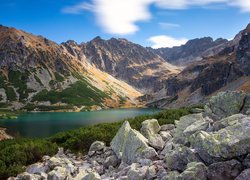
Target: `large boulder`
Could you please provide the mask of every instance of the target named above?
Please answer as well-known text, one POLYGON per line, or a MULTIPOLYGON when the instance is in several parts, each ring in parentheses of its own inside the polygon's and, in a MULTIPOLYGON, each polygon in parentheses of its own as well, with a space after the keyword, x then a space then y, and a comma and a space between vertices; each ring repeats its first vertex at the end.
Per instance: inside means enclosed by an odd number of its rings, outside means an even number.
POLYGON ((218 131, 214 132, 209 132, 201 131, 194 134, 190 138, 191 147, 197 150, 200 156, 205 162, 209 164, 213 163, 217 161, 225 160, 250 153, 250 117, 246 117, 239 120, 231 125, 224 128, 218 131))
POLYGON ((162 179, 173 180, 206 180, 207 178, 207 168, 203 163, 199 162, 192 162, 188 164, 187 163, 187 168, 181 173, 180 173, 177 171, 172 171, 168 172, 166 176, 162 179))
POLYGON ((122 153, 125 147, 124 146, 127 140, 128 133, 129 133, 131 129, 130 125, 128 121, 125 121, 115 136, 112 140, 110 144, 112 149, 116 154, 118 158, 121 158, 122 157, 122 153))
POLYGON ((209 172, 208 175, 209 179, 223 180, 234 179, 239 175, 242 170, 242 166, 240 162, 234 159, 229 161, 224 162, 220 162, 212 164, 208 167, 209 172))
POLYGON ((198 162, 201 160, 197 156, 192 150, 185 146, 181 145, 175 145, 173 150, 166 154, 165 159, 166 163, 166 167, 171 170, 173 170, 184 171, 186 167, 187 164, 191 162, 198 162))
POLYGON ((219 131, 219 130, 229 126, 231 126, 237 123, 241 123, 238 121, 242 121, 240 120, 243 119, 247 117, 246 115, 240 114, 234 114, 234 115, 227 117, 215 122, 211 128, 212 131, 219 131))
POLYGON ((36 163, 34 164, 33 164, 27 167, 26 172, 30 173, 31 174, 37 174, 46 173, 49 169, 49 167, 48 166, 43 164, 44 163, 36 163))
POLYGON ((205 105, 204 111, 205 116, 209 116, 210 117, 214 120, 219 120, 226 117, 231 116, 231 115, 240 113, 243 107, 245 102, 246 94, 242 92, 233 92, 229 91, 227 92, 221 92, 211 98, 210 98, 209 102, 205 105))
POLYGON ((249 180, 250 178, 250 169, 246 169, 242 172, 241 173, 235 180, 249 180))
POLYGON ((161 150, 163 149, 165 143, 162 138, 159 134, 153 134, 155 135, 150 135, 148 139, 148 144, 156 149, 161 150))
POLYGON ((121 159, 122 161, 128 163, 126 164, 130 164, 137 161, 139 159, 138 158, 142 157, 142 152, 148 148, 149 148, 148 144, 148 141, 142 134, 135 130, 131 128, 128 122, 126 121, 119 130, 115 137, 113 139, 111 143, 111 147, 114 152, 116 153, 117 157, 121 159))
POLYGON ((172 134, 174 138, 173 140, 175 143, 184 144, 186 143, 187 139, 187 137, 199 130, 205 129, 208 127, 208 123, 206 121, 203 117, 202 113, 198 113, 200 114, 192 114, 181 117, 179 121, 175 121, 176 128, 172 130, 172 134), (188 136, 186 135, 188 134, 188 136))
POLYGON ((105 147, 105 143, 100 141, 94 141, 96 142, 92 143, 89 149, 89 151, 94 151, 95 152, 96 151, 100 151, 104 149, 105 147))
POLYGON ((160 130, 161 128, 157 120, 155 119, 149 119, 151 120, 146 120, 142 122, 142 126, 140 130, 141 133, 147 138, 148 138, 152 135, 157 134, 160 130))
POLYGON ((71 175, 67 172, 66 168, 62 167, 55 167, 55 169, 49 172, 48 175, 48 180, 63 180, 69 178, 71 178, 71 175))

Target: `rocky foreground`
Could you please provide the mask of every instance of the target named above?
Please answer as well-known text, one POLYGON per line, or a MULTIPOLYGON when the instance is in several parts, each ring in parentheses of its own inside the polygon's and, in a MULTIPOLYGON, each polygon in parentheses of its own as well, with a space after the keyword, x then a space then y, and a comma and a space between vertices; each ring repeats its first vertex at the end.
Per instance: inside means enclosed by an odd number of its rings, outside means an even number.
POLYGON ((129 123, 125 122, 114 137, 109 148, 102 142, 96 141, 90 147, 88 155, 84 156, 76 156, 68 151, 64 152, 61 148, 54 157, 44 156, 41 162, 29 166, 24 173, 20 174, 16 177, 8 178, 17 180, 30 179, 40 179, 61 180, 70 179, 81 180, 118 179, 122 180, 129 179, 133 180, 148 179, 201 179, 228 180, 232 179, 241 180, 245 180, 250 179, 250 94, 246 94, 241 92, 223 92, 215 96, 207 103, 203 113, 198 108, 196 113, 182 117, 173 124, 159 126, 158 121, 154 119, 147 120, 143 122, 140 132, 131 128, 129 123))

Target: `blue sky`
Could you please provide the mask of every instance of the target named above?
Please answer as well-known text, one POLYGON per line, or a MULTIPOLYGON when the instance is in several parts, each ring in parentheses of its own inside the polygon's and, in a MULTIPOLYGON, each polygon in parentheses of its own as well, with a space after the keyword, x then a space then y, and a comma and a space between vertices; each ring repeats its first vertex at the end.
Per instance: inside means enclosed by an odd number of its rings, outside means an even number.
POLYGON ((97 36, 107 39, 112 37, 125 38, 144 46, 165 47, 183 44, 189 39, 206 36, 210 36, 215 39, 221 37, 230 39, 250 22, 250 0, 125 0, 30 0, 0 0, 0 24, 13 27, 27 31, 36 35, 42 35, 58 43, 71 39, 79 43, 88 41, 97 36))

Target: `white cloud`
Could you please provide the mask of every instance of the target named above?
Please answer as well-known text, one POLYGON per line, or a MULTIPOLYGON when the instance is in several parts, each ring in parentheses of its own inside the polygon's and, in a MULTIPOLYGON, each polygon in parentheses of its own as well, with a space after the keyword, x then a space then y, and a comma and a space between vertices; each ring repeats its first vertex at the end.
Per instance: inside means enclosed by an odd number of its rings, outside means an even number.
POLYGON ((189 40, 185 38, 181 38, 177 39, 170 36, 162 35, 158 35, 160 36, 154 36, 149 38, 148 41, 149 41, 153 44, 152 45, 151 47, 153 48, 170 47, 170 48, 175 46, 179 46, 184 44, 189 40))
POLYGON ((228 6, 234 6, 240 8, 244 12, 250 12, 250 0, 91 0, 91 3, 81 3, 74 6, 69 7, 65 7, 62 11, 65 13, 79 14, 84 10, 88 10, 94 13, 96 17, 98 23, 107 33, 124 35, 125 34, 132 34, 139 30, 139 26, 135 24, 138 22, 150 20, 151 16, 149 9, 150 5, 157 5, 158 8, 163 9, 182 9, 189 8, 195 6, 202 7, 206 5, 211 5, 220 4, 228 6))
POLYGON ((167 29, 174 28, 178 28, 181 26, 178 24, 172 23, 162 22, 157 23, 159 24, 162 29, 167 29))
POLYGON ((84 10, 92 11, 95 7, 91 4, 84 2, 83 3, 77 4, 76 5, 63 8, 62 11, 63 13, 74 14, 79 14, 84 10))

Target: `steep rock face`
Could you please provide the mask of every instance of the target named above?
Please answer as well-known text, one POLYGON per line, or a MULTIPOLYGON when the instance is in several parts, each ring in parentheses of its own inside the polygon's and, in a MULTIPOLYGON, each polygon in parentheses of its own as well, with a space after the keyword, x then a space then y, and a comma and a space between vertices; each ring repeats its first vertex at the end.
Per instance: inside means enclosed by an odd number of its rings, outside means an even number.
POLYGON ((203 38, 190 40, 184 45, 171 48, 161 48, 153 50, 153 52, 154 52, 162 57, 167 61, 174 64, 179 65, 186 65, 194 61, 200 60, 204 57, 210 56, 215 54, 224 48, 226 43, 229 42, 225 39, 221 39, 221 38, 214 41, 211 37, 205 37, 203 38))
POLYGON ((179 68, 168 63, 163 59, 149 50, 137 44, 130 42, 125 39, 118 39, 112 38, 109 40, 104 40, 99 37, 97 37, 89 42, 80 44, 77 47, 75 43, 69 42, 63 43, 64 46, 72 52, 70 53, 81 58, 84 55, 89 63, 93 65, 101 70, 106 72, 119 79, 121 79, 139 89, 146 91, 157 89, 161 88, 161 80, 166 79, 171 75, 179 73, 179 68))
POLYGON ((57 44, 41 36, 36 36, 17 29, 0 26, 0 93, 0 102, 6 104, 11 108, 18 109, 23 108, 29 110, 55 110, 60 109, 71 110, 73 109, 78 111, 87 108, 87 109, 105 107, 118 107, 121 101, 125 106, 138 103, 134 99, 142 94, 127 84, 92 66, 86 60, 85 56, 80 53, 78 45, 74 41, 69 41, 70 47, 57 44))
POLYGON ((242 90, 246 92, 250 92, 249 61, 249 41, 250 43, 249 34, 249 25, 245 30, 241 31, 238 35, 236 35, 235 39, 226 43, 226 47, 222 50, 213 56, 206 57, 202 60, 198 61, 194 61, 189 65, 179 74, 164 81, 163 86, 161 90, 151 94, 148 105, 150 106, 163 107, 174 107, 185 106, 193 104, 204 103, 208 97, 219 91, 234 90, 242 90))

